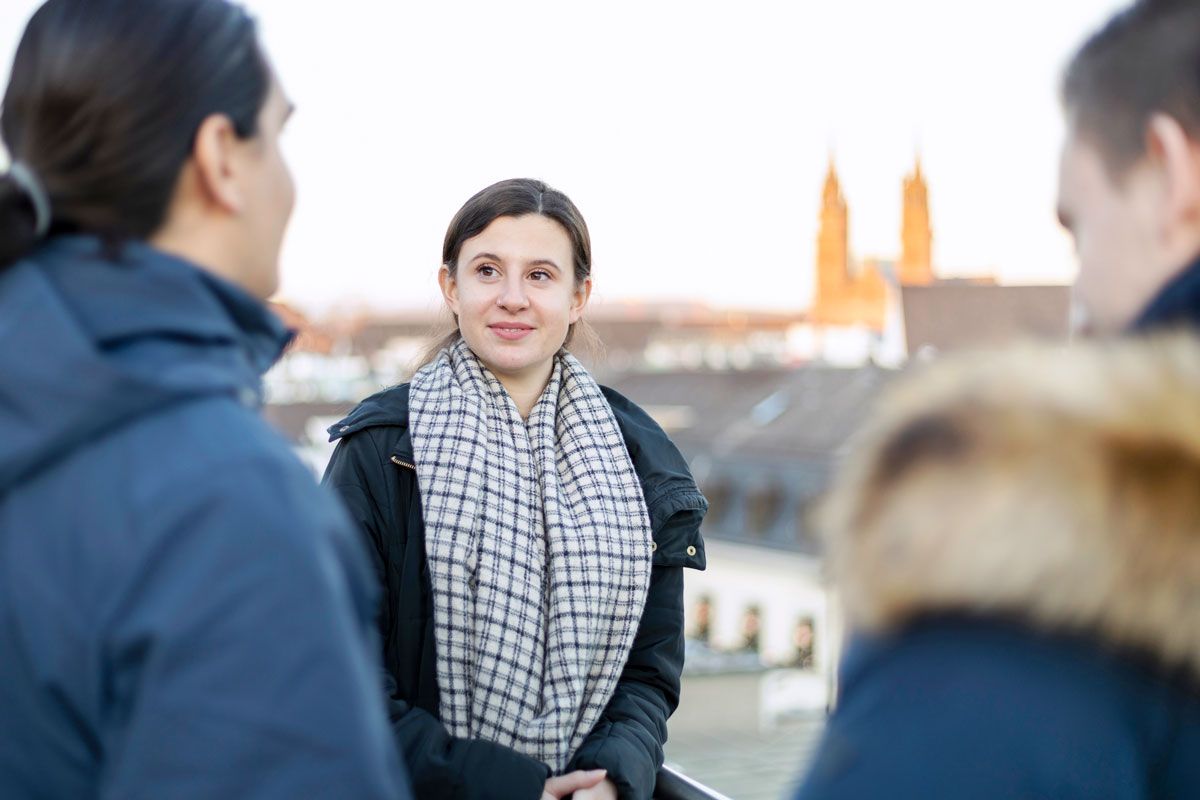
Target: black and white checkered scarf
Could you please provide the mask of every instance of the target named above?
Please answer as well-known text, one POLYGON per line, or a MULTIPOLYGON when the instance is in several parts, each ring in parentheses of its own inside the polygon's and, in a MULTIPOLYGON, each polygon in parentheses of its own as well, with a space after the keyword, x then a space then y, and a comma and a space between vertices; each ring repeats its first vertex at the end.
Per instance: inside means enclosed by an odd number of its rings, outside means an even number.
POLYGON ((612 695, 629 654, 644 606, 651 571, 651 531, 641 487, 611 408, 594 379, 572 355, 562 351, 556 358, 550 382, 526 422, 499 381, 461 340, 414 376, 410 390, 410 422, 424 516, 426 550, 432 583, 441 718, 452 735, 496 742, 538 759, 559 773, 592 729, 612 695))

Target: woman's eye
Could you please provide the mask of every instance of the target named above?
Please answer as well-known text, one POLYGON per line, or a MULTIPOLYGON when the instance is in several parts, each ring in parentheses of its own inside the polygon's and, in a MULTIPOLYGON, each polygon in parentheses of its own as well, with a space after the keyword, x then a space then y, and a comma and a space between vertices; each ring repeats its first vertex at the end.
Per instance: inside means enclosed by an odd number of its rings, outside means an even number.
POLYGON ((537 281, 543 281, 548 280, 552 277, 547 271, 542 270, 538 270, 531 273, 530 276, 533 279, 537 281))
POLYGON ((479 266, 477 269, 477 274, 486 278, 494 277, 497 273, 496 268, 490 265, 485 264, 479 266))

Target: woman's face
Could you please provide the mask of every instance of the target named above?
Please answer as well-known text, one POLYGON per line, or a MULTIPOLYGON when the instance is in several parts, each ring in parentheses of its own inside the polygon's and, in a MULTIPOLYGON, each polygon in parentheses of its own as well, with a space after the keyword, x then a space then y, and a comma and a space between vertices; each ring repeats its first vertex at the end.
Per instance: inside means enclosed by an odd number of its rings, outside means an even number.
POLYGON ((542 215, 530 214, 518 217, 499 217, 479 234, 463 242, 454 276, 445 266, 438 277, 448 306, 457 317, 461 335, 475 354, 499 378, 544 380, 549 374, 553 358, 565 341, 569 326, 579 320, 591 291, 591 279, 576 285, 572 245, 566 230, 557 222, 542 215))

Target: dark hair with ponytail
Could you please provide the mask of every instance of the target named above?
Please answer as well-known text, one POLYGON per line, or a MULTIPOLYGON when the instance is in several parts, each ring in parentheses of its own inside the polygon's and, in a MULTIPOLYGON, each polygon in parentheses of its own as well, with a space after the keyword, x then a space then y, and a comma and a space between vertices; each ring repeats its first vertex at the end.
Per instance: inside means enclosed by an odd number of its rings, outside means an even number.
MULTIPOLYGON (((269 92, 271 76, 259 44, 255 22, 242 8, 224 0, 47 0, 31 18, 18 47, 0 115, 0 135, 13 163, 19 162, 35 175, 51 208, 50 232, 83 232, 98 235, 112 246, 128 239, 146 239, 162 225, 182 167, 190 156, 196 131, 205 118, 217 113, 228 116, 240 138, 256 135, 258 118, 269 92)), ((36 207, 28 189, 10 173, 0 176, 0 269, 22 258, 36 243, 36 207)))

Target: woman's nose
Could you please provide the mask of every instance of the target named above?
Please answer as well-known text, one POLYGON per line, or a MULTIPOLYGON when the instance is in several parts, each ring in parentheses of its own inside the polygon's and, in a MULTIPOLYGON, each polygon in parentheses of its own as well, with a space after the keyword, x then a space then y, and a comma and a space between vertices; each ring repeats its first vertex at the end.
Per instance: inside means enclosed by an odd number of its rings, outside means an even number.
POLYGON ((522 281, 517 279, 515 280, 506 280, 497 301, 497 305, 508 310, 516 310, 528 307, 528 297, 522 281))

